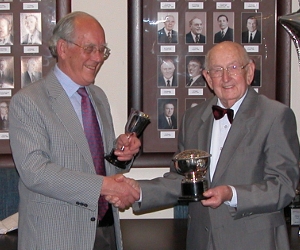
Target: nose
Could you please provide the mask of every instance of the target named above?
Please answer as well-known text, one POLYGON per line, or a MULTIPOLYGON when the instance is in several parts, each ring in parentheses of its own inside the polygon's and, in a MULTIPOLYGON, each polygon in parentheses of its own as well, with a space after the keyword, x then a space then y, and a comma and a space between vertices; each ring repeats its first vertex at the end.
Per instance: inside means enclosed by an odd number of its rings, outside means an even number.
POLYGON ((222 78, 224 82, 228 82, 230 77, 229 73, 227 69, 223 69, 223 74, 222 78))

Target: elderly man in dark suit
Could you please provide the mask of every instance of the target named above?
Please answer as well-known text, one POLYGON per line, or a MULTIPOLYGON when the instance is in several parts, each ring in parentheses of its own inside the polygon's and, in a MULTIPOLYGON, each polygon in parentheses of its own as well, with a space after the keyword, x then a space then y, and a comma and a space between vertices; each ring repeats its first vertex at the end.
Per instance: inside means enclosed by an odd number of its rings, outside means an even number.
POLYGON ((45 78, 34 83, 14 94, 10 103, 10 142, 15 165, 20 175, 19 188, 20 200, 19 209, 18 250, 41 249, 65 249, 80 250, 103 249, 123 250, 122 243, 118 210, 107 203, 104 199, 104 195, 117 194, 125 203, 124 208, 136 200, 139 196, 139 191, 124 183, 118 183, 114 180, 116 174, 122 170, 103 160, 104 154, 109 152, 116 145, 115 153, 120 161, 130 161, 126 166, 127 170, 131 167, 134 155, 138 153, 141 144, 135 134, 129 135, 122 134, 116 140, 108 100, 103 90, 94 84, 95 78, 101 67, 109 55, 109 50, 106 45, 105 34, 103 28, 95 18, 84 12, 73 12, 60 20, 54 29, 49 44, 52 55, 57 58, 57 63, 53 69, 45 78))
POLYGON ((178 43, 178 32, 174 30, 175 20, 174 16, 172 15, 168 15, 165 17, 164 24, 164 28, 160 29, 158 32, 158 43, 178 43))
POLYGON ((177 129, 177 120, 175 116, 174 115, 174 110, 175 108, 173 103, 171 102, 166 102, 164 105, 163 109, 163 113, 159 115, 158 120, 158 129, 177 129))
MULTIPOLYGON (((210 88, 214 91, 215 96, 186 111, 183 117, 178 137, 178 152, 190 149, 199 149, 210 153, 211 157, 206 177, 208 181, 208 189, 202 194, 207 198, 198 202, 190 202, 188 215, 187 250, 229 250, 236 249, 251 250, 262 249, 275 250, 290 249, 285 219, 283 210, 293 199, 299 179, 299 143, 295 116, 292 110, 287 106, 257 93, 250 85, 254 75, 255 65, 250 59, 245 49, 240 44, 226 41, 218 44, 207 53, 204 75, 210 88)), ((175 170, 172 163, 171 170, 162 177, 151 180, 140 180, 139 184, 142 191, 142 198, 140 202, 133 205, 135 211, 140 212, 176 204, 178 198, 181 194, 181 182, 183 178, 175 170)))
POLYGON ((233 41, 233 36, 234 34, 233 29, 228 26, 228 18, 226 15, 222 14, 223 15, 219 15, 217 18, 218 23, 221 30, 214 35, 214 43, 219 43, 225 41, 233 41))
POLYGON ((164 59, 163 59, 161 64, 160 67, 160 73, 158 77, 158 86, 161 87, 172 87, 177 86, 177 82, 176 71, 175 73, 176 68, 173 60, 168 58, 164 59))
POLYGON ((242 43, 261 43, 261 33, 258 29, 258 22, 256 17, 255 16, 251 16, 249 17, 248 17, 246 22, 247 26, 247 31, 242 32, 242 43))
POLYGON ((205 36, 201 34, 203 30, 203 23, 201 19, 197 17, 193 17, 189 22, 190 29, 191 31, 186 34, 186 43, 205 43, 206 39, 206 37, 205 36))

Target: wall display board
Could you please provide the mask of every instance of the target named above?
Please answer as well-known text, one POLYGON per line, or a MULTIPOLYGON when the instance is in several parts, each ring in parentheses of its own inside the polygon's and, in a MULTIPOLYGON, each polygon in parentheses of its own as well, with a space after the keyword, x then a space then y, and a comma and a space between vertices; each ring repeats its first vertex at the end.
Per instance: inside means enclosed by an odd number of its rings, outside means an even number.
POLYGON ((0 148, 1 166, 5 158, 11 158, 11 152, 9 144, 9 119, 8 112, 11 97, 19 90, 32 82, 37 80, 46 75, 55 64, 55 60, 50 53, 48 46, 48 41, 52 34, 52 31, 58 19, 69 12, 71 7, 71 0, 41 0, 37 1, 15 0, 9 1, 1 1, 0 6, 0 148))
MULTIPOLYGON (((130 52, 129 62, 129 107, 141 108, 151 119, 151 123, 143 133, 142 154, 136 165, 141 166, 148 165, 150 160, 156 166, 167 165, 177 148, 178 130, 182 116, 186 109, 195 106, 209 98, 213 95, 201 73, 204 67, 205 55, 215 44, 224 41, 233 41, 242 44, 252 59, 256 66, 255 76, 251 84, 256 91, 273 99, 278 99, 278 83, 281 79, 277 71, 278 67, 277 62, 279 47, 277 12, 278 5, 276 0, 210 0, 202 1, 180 0, 175 1, 149 0, 129 2, 129 29, 132 33, 129 39, 130 52), (166 120, 166 115, 172 118, 166 120)), ((289 63, 289 51, 284 58, 279 59, 289 63)), ((284 7, 282 11, 290 11, 284 7)))

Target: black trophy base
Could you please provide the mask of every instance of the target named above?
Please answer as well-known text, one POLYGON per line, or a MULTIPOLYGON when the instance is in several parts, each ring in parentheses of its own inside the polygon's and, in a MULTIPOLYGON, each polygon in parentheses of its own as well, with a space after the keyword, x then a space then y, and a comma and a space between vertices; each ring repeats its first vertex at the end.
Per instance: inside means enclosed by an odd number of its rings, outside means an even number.
POLYGON ((204 193, 207 189, 207 181, 205 180, 200 180, 202 181, 194 182, 184 182, 181 184, 182 196, 178 198, 179 202, 195 202, 200 201, 207 198, 203 196, 203 191, 204 193))
POLYGON ((125 167, 131 162, 129 161, 120 161, 118 160, 116 155, 114 153, 114 149, 109 153, 111 154, 106 155, 104 158, 109 162, 119 168, 123 169, 127 168, 125 167))

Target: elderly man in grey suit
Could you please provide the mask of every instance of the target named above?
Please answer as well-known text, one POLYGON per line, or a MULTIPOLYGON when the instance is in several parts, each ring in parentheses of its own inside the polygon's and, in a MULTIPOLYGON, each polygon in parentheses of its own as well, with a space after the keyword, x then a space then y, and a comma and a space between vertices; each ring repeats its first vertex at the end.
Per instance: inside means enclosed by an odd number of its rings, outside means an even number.
POLYGON ((104 195, 114 194, 124 202, 124 208, 139 198, 139 192, 126 183, 115 182, 116 174, 120 169, 104 161, 104 154, 109 153, 115 144, 115 153, 120 161, 129 161, 127 168, 131 167, 133 156, 139 152, 140 141, 134 134, 130 136, 123 134, 115 140, 113 125, 109 104, 106 96, 102 89, 93 84, 99 70, 109 54, 109 50, 106 45, 104 30, 96 19, 84 12, 74 12, 61 19, 54 29, 49 45, 52 55, 57 58, 57 63, 53 70, 44 78, 21 90, 12 97, 10 104, 10 139, 13 156, 17 169, 20 175, 19 190, 20 197, 18 246, 18 250, 41 249, 48 250, 59 249, 70 250, 113 249, 122 249, 122 245, 118 210, 110 205, 103 199, 104 195))
MULTIPOLYGON (((187 110, 183 117, 179 135, 178 152, 189 149, 200 149, 211 153, 211 157, 207 177, 209 184, 209 189, 203 194, 207 199, 200 202, 189 202, 187 242, 187 250, 286 250, 290 249, 285 219, 283 210, 293 199, 299 178, 299 144, 294 113, 290 108, 278 102, 259 94, 250 86, 254 73, 255 66, 241 45, 229 41, 218 44, 207 53, 204 75, 215 96, 193 108, 187 110), (224 108, 228 115, 222 116, 213 115, 212 107, 217 109, 224 108)), ((176 204, 181 192, 180 184, 183 177, 176 173, 172 166, 172 171, 159 178, 152 180, 139 181, 142 192, 142 201, 134 205, 135 211, 144 211, 151 208, 176 204)), ((122 203, 116 202, 116 206, 122 203)))

